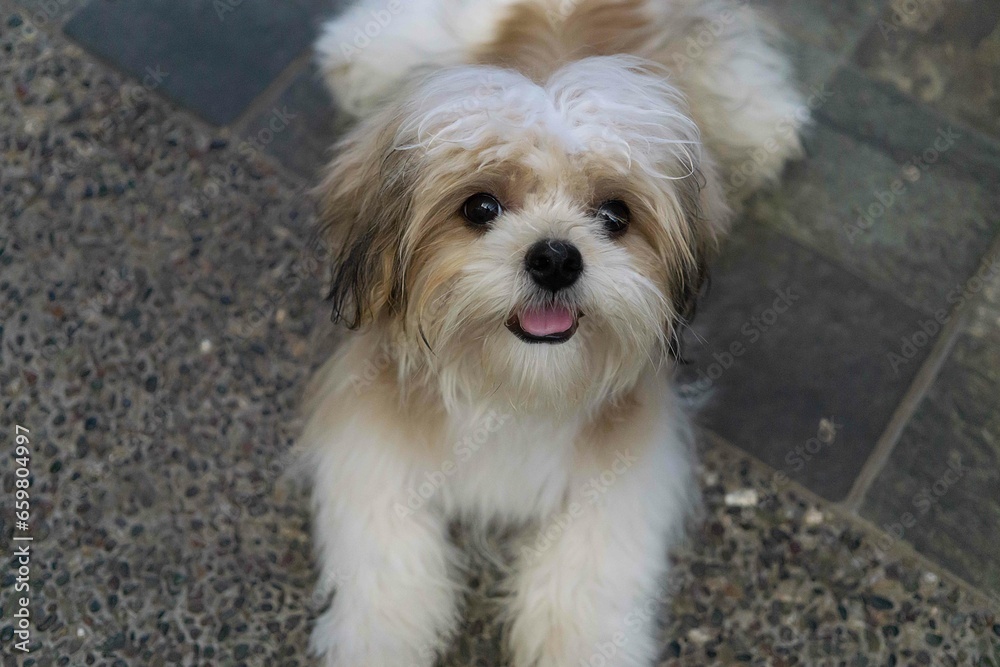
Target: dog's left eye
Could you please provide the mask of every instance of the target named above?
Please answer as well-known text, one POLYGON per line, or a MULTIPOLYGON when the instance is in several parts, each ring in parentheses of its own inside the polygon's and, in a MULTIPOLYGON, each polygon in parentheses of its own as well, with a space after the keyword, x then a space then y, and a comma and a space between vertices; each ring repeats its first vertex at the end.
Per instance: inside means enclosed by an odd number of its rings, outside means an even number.
POLYGON ((600 206, 597 212, 597 216, 604 225, 606 229, 612 236, 617 236, 625 232, 630 221, 630 211, 627 205, 623 202, 619 200, 612 200, 604 203, 600 206))
POLYGON ((497 199, 491 195, 484 193, 478 193, 468 198, 464 203, 461 210, 463 217, 469 222, 474 225, 479 226, 487 225, 501 215, 502 211, 502 207, 497 199))

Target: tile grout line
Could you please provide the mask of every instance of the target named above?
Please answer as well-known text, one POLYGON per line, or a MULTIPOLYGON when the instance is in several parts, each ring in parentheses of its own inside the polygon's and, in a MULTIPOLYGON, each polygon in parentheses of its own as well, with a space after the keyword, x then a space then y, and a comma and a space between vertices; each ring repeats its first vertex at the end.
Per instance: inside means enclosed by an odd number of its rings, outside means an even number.
MULTIPOLYGON (((294 59, 229 125, 217 128, 225 131, 231 139, 235 140, 232 145, 235 150, 249 142, 248 134, 254 121, 262 115, 270 106, 275 105, 302 72, 307 70, 315 55, 311 46, 294 59)), ((319 183, 318 174, 312 178, 307 177, 288 166, 277 156, 267 151, 254 148, 252 152, 252 159, 260 160, 307 193, 319 183)), ((335 104, 329 106, 331 116, 340 112, 335 104)), ((211 128, 216 128, 198 118, 199 121, 211 128)))
POLYGON ((888 555, 894 553, 897 557, 911 559, 922 568, 939 576, 942 580, 950 583, 984 606, 1000 607, 1000 594, 996 594, 981 586, 973 584, 917 550, 913 545, 904 539, 898 539, 883 530, 877 525, 857 514, 848 512, 840 505, 834 504, 833 507, 837 516, 852 523, 871 537, 886 537, 891 540, 892 546, 883 552, 888 555))
MULTIPOLYGON (((842 502, 830 501, 791 478, 787 478, 784 486, 841 520, 863 532, 867 538, 874 539, 881 537, 889 537, 892 546, 882 551, 885 555, 911 559, 920 567, 936 574, 982 604, 991 606, 1000 605, 1000 597, 973 585, 955 573, 921 553, 906 540, 895 538, 870 521, 848 509, 842 502)), ((722 448, 739 457, 747 458, 758 469, 776 474, 778 471, 752 454, 746 451, 704 426, 697 426, 698 433, 708 442, 709 446, 722 448)))
MULTIPOLYGON (((962 326, 968 321, 978 300, 973 296, 961 304, 944 326, 937 341, 893 414, 889 422, 855 480, 847 497, 841 504, 850 512, 858 515, 866 494, 887 463, 905 429, 922 401, 931 388, 948 358, 957 340, 962 326)), ((1000 235, 998 235, 977 264, 977 268, 989 257, 1000 257, 1000 235)))
POLYGON ((851 489, 842 504, 848 511, 858 515, 862 503, 867 492, 888 461, 905 428, 939 373, 950 353, 964 319, 964 312, 954 316, 943 331, 892 415, 886 427, 853 483, 851 489))
POLYGON ((228 129, 234 134, 242 136, 249 129, 253 121, 279 100, 282 95, 303 71, 307 70, 315 56, 311 43, 308 48, 298 55, 267 85, 263 91, 259 94, 227 125, 222 127, 228 129))

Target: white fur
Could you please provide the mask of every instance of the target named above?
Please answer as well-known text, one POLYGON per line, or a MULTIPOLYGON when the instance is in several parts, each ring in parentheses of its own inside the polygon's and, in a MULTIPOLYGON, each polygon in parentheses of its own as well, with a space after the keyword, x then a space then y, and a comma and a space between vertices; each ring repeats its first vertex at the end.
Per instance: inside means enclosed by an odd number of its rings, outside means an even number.
MULTIPOLYGON (((723 171, 726 190, 735 202, 777 178, 785 162, 801 155, 799 133, 810 117, 803 96, 793 83, 789 60, 775 47, 776 33, 751 8, 731 0, 648 0, 647 13, 658 29, 655 37, 631 55, 652 58, 668 69, 672 82, 688 100, 703 137, 723 171)), ((582 0, 363 0, 326 25, 315 49, 330 90, 345 109, 357 115, 368 113, 425 71, 467 63, 480 46, 492 40, 511 6, 528 2, 542 5, 552 18, 564 15, 582 0), (381 26, 378 17, 391 17, 381 26), (363 49, 355 46, 359 34, 363 49)))
MULTIPOLYGON (((399 310, 351 338, 315 378, 299 451, 312 487, 320 595, 336 594, 312 632, 311 649, 329 667, 430 667, 457 627, 462 556, 448 540, 447 523, 458 517, 479 528, 497 521, 528 526, 508 583, 507 616, 513 667, 651 667, 657 655, 654 594, 667 569, 667 552, 682 536, 684 523, 696 503, 690 425, 674 398, 665 364, 667 339, 679 316, 671 288, 726 225, 723 186, 734 202, 777 175, 786 159, 798 153, 803 102, 789 81, 788 67, 751 11, 722 0, 648 0, 645 10, 653 35, 629 53, 561 62, 543 82, 502 67, 471 64, 480 47, 495 39, 511 5, 539 3, 557 20, 582 0, 363 0, 327 25, 317 47, 325 78, 341 104, 357 114, 376 112, 345 144, 327 182, 335 213, 360 200, 370 210, 399 182, 410 183, 405 232, 382 245, 384 265, 398 263, 411 297, 399 310), (561 238, 579 247, 586 269, 576 284, 554 296, 542 296, 524 272, 524 250, 543 238, 561 238), (560 345, 526 344, 503 327, 509 314, 547 298, 583 312, 576 335, 560 345), (481 235, 441 225, 467 195, 493 187, 514 191, 510 208, 481 235), (627 197, 647 236, 619 240, 606 234, 594 214, 594 197, 627 197), (687 38, 717 22, 705 53, 687 59, 687 38), (346 184, 374 163, 370 182, 352 191, 346 184)), ((347 228, 345 240, 385 232, 394 221, 379 218, 381 229, 347 228)))
POLYGON ((575 667, 602 656, 609 667, 650 667, 655 656, 654 615, 648 601, 666 573, 666 553, 677 541, 697 498, 693 482, 691 435, 687 421, 677 407, 665 376, 649 371, 640 381, 641 418, 621 426, 606 444, 606 466, 575 449, 585 420, 518 413, 498 404, 448 416, 448 445, 435 457, 414 456, 414 436, 403 423, 373 423, 366 415, 383 410, 379 391, 356 381, 363 360, 373 358, 372 341, 363 336, 351 341, 318 376, 327 385, 314 395, 313 416, 301 440, 314 490, 314 516, 323 594, 337 590, 333 605, 317 621, 310 647, 332 667, 430 667, 457 625, 457 582, 462 560, 447 539, 447 521, 459 516, 481 526, 496 520, 529 524, 510 585, 509 615, 515 666, 575 667), (357 418, 330 425, 324 417, 349 402, 357 418))
POLYGON ((340 105, 358 115, 369 111, 396 91, 407 77, 418 70, 465 63, 468 49, 491 38, 499 15, 506 6, 515 4, 518 0, 360 0, 335 19, 328 22, 315 46, 323 70, 340 105))
MULTIPOLYGON (((399 136, 417 136, 421 147, 446 151, 456 145, 464 149, 480 149, 483 144, 500 139, 508 141, 515 135, 530 135, 535 142, 556 142, 561 151, 573 157, 597 153, 618 157, 622 172, 627 174, 634 164, 652 177, 681 178, 691 176, 701 150, 700 130, 688 114, 684 97, 653 64, 633 56, 618 55, 585 58, 562 67, 542 86, 517 72, 493 66, 468 66, 445 68, 422 80, 419 94, 407 112, 413 120, 400 128, 399 136), (663 168, 680 164, 681 169, 667 174, 663 168)), ((488 165, 490 154, 482 153, 482 166, 488 165)))

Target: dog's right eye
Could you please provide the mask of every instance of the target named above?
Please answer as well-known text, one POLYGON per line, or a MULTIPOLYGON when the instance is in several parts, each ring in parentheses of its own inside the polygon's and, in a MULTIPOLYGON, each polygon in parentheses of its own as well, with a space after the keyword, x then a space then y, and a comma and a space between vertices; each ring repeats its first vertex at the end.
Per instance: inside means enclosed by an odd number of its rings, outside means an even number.
POLYGON ((609 234, 613 237, 621 236, 628 227, 630 220, 630 212, 628 206, 623 202, 619 200, 610 200, 601 205, 597 212, 597 217, 601 220, 609 234))
POLYGON ((487 225, 502 214, 502 208, 498 200, 491 195, 484 193, 478 193, 468 198, 464 203, 461 210, 463 217, 470 223, 476 226, 483 226, 487 225))

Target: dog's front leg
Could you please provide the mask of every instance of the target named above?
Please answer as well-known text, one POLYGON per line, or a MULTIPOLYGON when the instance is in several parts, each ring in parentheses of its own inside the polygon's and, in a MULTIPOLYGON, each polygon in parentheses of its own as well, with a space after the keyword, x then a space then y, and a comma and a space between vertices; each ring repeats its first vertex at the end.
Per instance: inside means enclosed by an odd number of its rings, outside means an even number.
POLYGON ((543 521, 533 540, 521 547, 511 600, 511 644, 515 667, 576 667, 601 664, 610 667, 651 667, 657 654, 654 621, 662 595, 658 595, 666 569, 668 546, 680 532, 691 504, 690 466, 681 451, 651 445, 644 455, 625 445, 580 475, 562 512, 543 521))
POLYGON ((456 620, 455 547, 448 541, 446 521, 427 506, 414 511, 407 506, 407 482, 414 477, 403 459, 382 442, 372 443, 370 431, 364 444, 356 443, 347 457, 328 454, 312 471, 315 533, 321 573, 320 593, 336 589, 330 608, 318 618, 311 637, 311 648, 327 667, 429 667, 456 620))

